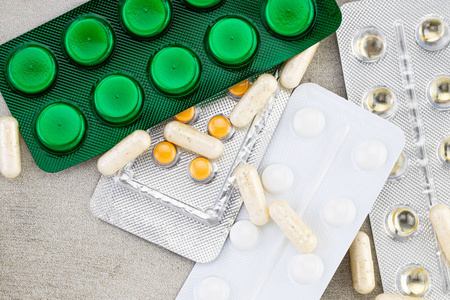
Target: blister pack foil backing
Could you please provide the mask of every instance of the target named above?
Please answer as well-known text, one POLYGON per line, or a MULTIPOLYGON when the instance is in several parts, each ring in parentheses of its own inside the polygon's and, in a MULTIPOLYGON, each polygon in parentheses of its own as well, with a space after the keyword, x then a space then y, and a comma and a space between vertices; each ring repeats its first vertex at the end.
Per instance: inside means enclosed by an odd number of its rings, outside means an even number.
MULTIPOLYGON (((148 130, 152 138, 152 147, 114 176, 102 176, 90 202, 92 213, 100 219, 151 242, 197 262, 209 262, 216 258, 221 250, 242 203, 239 193, 234 190, 234 179, 232 175, 235 167, 243 161, 258 167, 286 105, 292 91, 279 86, 278 91, 269 101, 265 109, 256 116, 252 124, 242 129, 237 130, 232 138, 224 142, 224 154, 214 162, 217 166, 218 170, 213 180, 207 184, 199 184, 192 181, 187 172, 189 163, 196 155, 183 150, 179 162, 169 170, 156 166, 152 160, 152 148, 163 139, 163 127, 168 121, 162 123, 148 130)), ((201 112, 198 121, 190 125, 199 130, 205 132, 209 119, 218 114, 228 115, 237 102, 230 95, 220 94, 209 101, 199 105, 201 112)))
MULTIPOLYGON (((209 264, 196 264, 177 297, 176 300, 225 299, 218 295, 198 297, 195 292, 206 278, 218 277, 230 285, 230 300, 253 300, 294 299, 317 300, 321 297, 371 208, 404 144, 404 136, 401 129, 375 116, 327 90, 315 84, 305 83, 294 91, 259 168, 260 175, 266 172, 268 167, 281 164, 290 169, 293 174, 293 184, 285 190, 275 195, 266 191, 266 198, 269 205, 274 201, 281 199, 286 201, 299 215, 317 237, 317 248, 309 254, 303 254, 290 242, 272 220, 267 224, 258 228, 260 240, 254 249, 239 250, 229 237, 219 257, 209 264), (367 141, 381 143, 386 151, 386 158, 374 169, 362 169, 355 160, 357 149, 367 141), (322 115, 325 121, 323 130, 310 136, 301 135, 295 130, 296 115, 309 110, 322 115), (307 283, 296 281, 288 270, 292 267, 292 261, 299 258, 314 263, 314 257, 324 265, 319 275, 305 265, 295 268, 309 278, 307 283), (338 198, 351 205, 333 206, 332 216, 328 218, 325 207, 338 198)), ((237 221, 249 220, 247 210, 243 208, 238 216, 237 221)), ((308 113, 301 115, 307 120, 308 113)), ((365 154, 374 148, 368 147, 365 154)), ((368 155, 370 162, 374 156, 368 155)))
POLYGON ((430 206, 439 203, 450 205, 450 169, 442 163, 438 156, 438 150, 443 139, 450 134, 450 111, 434 107, 427 98, 427 87, 436 75, 449 73, 450 49, 448 45, 437 51, 430 51, 421 46, 416 39, 416 28, 424 17, 436 16, 447 24, 446 31, 450 20, 450 6, 447 0, 405 1, 367 0, 347 4, 342 7, 344 20, 337 34, 346 87, 349 100, 362 106, 368 91, 376 87, 385 87, 393 93, 395 110, 393 115, 389 116, 390 121, 402 128, 406 136, 406 143, 403 153, 403 168, 401 176, 394 174, 384 187, 371 212, 370 217, 383 286, 386 293, 422 296, 428 299, 450 299, 449 267, 438 247, 429 218, 430 206), (385 41, 384 55, 376 62, 364 62, 355 55, 354 40, 361 31, 368 28, 385 41), (399 207, 406 207, 415 212, 418 220, 417 227, 411 236, 403 238, 391 234, 388 223, 392 212, 399 207), (403 274, 409 268, 424 269, 429 276, 427 287, 419 293, 412 294, 405 290, 403 274))

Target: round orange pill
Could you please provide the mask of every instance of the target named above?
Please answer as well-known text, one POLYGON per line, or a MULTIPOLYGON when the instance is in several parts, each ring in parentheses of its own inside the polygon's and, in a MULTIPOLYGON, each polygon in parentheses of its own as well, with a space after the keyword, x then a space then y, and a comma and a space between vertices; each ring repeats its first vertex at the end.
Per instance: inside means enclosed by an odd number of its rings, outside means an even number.
POLYGON ((208 131, 210 135, 219 139, 222 140, 228 139, 232 135, 233 129, 232 125, 229 119, 224 116, 220 115, 214 117, 209 121, 208 126, 208 131))
POLYGON ((236 85, 230 88, 229 89, 229 93, 233 96, 238 97, 242 97, 247 91, 250 87, 250 79, 249 81, 248 79, 244 81, 239 83, 236 85))
POLYGON ((198 114, 197 108, 194 106, 176 115, 175 118, 178 121, 184 123, 189 123, 193 122, 197 118, 198 114))
POLYGON ((211 161, 205 158, 202 157, 194 159, 190 164, 189 167, 189 174, 191 178, 195 181, 204 183, 210 181, 214 175, 214 167, 211 161))
POLYGON ((177 149, 174 144, 173 144, 169 142, 165 141, 156 145, 154 149, 153 150, 153 157, 156 163, 163 166, 169 166, 173 165, 176 161, 178 156, 178 152, 177 149))

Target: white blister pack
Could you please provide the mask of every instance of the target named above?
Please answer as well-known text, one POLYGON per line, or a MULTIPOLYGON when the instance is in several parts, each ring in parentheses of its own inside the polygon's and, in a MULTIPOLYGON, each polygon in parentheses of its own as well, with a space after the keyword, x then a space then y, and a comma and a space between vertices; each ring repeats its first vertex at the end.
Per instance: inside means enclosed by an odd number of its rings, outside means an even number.
POLYGON ((371 1, 367 0, 347 4, 342 7, 343 23, 337 34, 346 87, 349 100, 381 117, 389 120, 404 130, 406 137, 406 145, 389 179, 376 202, 370 214, 371 223, 384 291, 390 294, 399 294, 437 300, 450 299, 450 215, 450 191, 449 187, 450 177, 450 71, 450 6, 448 0, 391 1, 387 0, 371 1), (434 234, 441 234, 440 246, 434 234), (429 216, 436 212, 435 224, 429 216))
POLYGON ((206 264, 196 264, 178 296, 178 300, 193 299, 197 300, 214 299, 319 299, 326 288, 383 186, 404 146, 404 134, 398 127, 376 116, 315 84, 302 84, 292 95, 259 168, 269 205, 279 199, 284 200, 296 211, 317 237, 317 248, 309 254, 303 254, 289 242, 278 226, 271 219, 266 226, 257 227, 250 223, 245 208, 241 211, 220 256, 213 262, 206 264))

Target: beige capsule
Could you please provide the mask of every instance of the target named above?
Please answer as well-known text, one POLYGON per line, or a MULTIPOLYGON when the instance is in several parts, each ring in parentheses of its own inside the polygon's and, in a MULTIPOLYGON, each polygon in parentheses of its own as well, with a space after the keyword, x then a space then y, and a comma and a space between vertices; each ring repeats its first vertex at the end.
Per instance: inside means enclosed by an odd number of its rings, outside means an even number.
POLYGON ((367 234, 363 232, 359 231, 356 236, 350 248, 350 260, 353 286, 356 291, 361 294, 367 294, 373 291, 375 287, 375 283, 374 266, 372 258, 371 248, 370 244, 370 240, 367 234))
POLYGON ((445 255, 448 260, 450 260, 450 208, 443 204, 437 204, 432 207, 430 211, 430 220, 432 224, 434 230, 441 249, 445 255))
POLYGON ((211 136, 205 133, 199 131, 192 127, 177 121, 172 121, 165 125, 164 130, 164 136, 166 140, 186 149, 206 157, 210 159, 215 159, 221 156, 223 152, 223 146, 222 142, 218 139, 211 136))
POLYGON ((19 125, 17 121, 14 117, 10 116, 4 116, 0 118, 0 170, 2 175, 7 178, 16 178, 21 172, 21 161, 20 144, 19 129, 19 125))
POLYGON ((236 105, 233 109, 230 114, 230 120, 233 125, 238 128, 244 127, 250 124, 250 123, 260 110, 264 108, 264 107, 272 96, 276 91, 278 87, 278 83, 274 76, 267 74, 262 74, 253 84, 250 88, 236 105))
POLYGON ((407 296, 398 295, 384 294, 385 293, 378 295, 375 300, 415 300, 419 299, 422 300, 426 300, 428 299, 422 298, 413 297, 407 296))
POLYGON ((99 171, 104 175, 108 176, 114 174, 121 169, 128 163, 135 159, 149 148, 151 144, 151 140, 150 135, 145 131, 141 130, 137 130, 132 133, 126 137, 115 146, 99 158, 97 165, 99 171))
POLYGON ((289 204, 282 200, 275 200, 270 206, 269 210, 270 216, 280 228, 283 232, 294 245, 298 249, 305 254, 314 251, 317 246, 317 237, 307 225, 289 205, 289 204))
POLYGON ((317 50, 319 46, 319 42, 299 54, 286 61, 283 67, 283 69, 280 75, 280 84, 286 88, 295 88, 299 85, 317 50))
POLYGON ((267 223, 270 220, 267 202, 265 196, 263 187, 258 173, 255 167, 248 165, 242 165, 237 168, 235 172, 236 180, 242 198, 249 215, 250 221, 255 225, 261 226, 267 223))

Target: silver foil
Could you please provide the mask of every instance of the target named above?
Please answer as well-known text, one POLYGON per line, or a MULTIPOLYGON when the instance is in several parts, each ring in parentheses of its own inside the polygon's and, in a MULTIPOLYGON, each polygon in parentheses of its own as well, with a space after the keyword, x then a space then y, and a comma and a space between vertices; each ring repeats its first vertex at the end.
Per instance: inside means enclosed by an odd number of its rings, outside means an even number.
MULTIPOLYGON (((239 194, 234 188, 233 170, 241 163, 246 162, 258 167, 284 110, 292 91, 279 87, 277 92, 270 100, 266 107, 247 128, 236 130, 232 138, 224 142, 224 154, 215 163, 218 171, 210 183, 202 184, 194 183, 188 175, 188 165, 197 155, 184 150, 180 154, 180 159, 175 166, 168 168, 158 167, 152 160, 153 146, 164 140, 163 129, 167 121, 149 129, 148 133, 152 136, 152 147, 139 157, 114 176, 102 176, 92 197, 90 205, 93 214, 100 219, 194 261, 204 263, 214 260, 220 252, 232 225, 242 204, 239 194)), ((224 93, 200 104, 201 114, 196 122, 190 125, 206 133, 208 121, 214 116, 220 114, 228 115, 237 102, 231 97, 224 93)))
POLYGON ((429 299, 450 299, 449 274, 449 267, 439 250, 429 218, 429 210, 432 205, 438 203, 450 204, 450 168, 445 166, 438 157, 438 148, 443 138, 450 134, 450 111, 436 109, 427 98, 427 85, 438 74, 449 73, 450 53, 450 46, 438 51, 427 51, 417 43, 415 31, 417 26, 423 17, 434 15, 443 19, 448 25, 450 18, 450 6, 447 0, 421 0, 409 1, 368 0, 347 4, 342 7, 343 22, 337 34, 348 98, 352 102, 362 105, 362 100, 367 91, 376 86, 385 86, 394 93, 398 105, 396 113, 390 120, 405 131, 406 141, 404 152, 408 158, 408 165, 404 176, 386 183, 370 214, 371 222, 384 291, 395 294, 404 293, 400 287, 400 274, 403 268, 413 264, 423 268, 428 272, 431 282, 428 290, 423 296, 429 299), (381 30, 387 43, 386 53, 378 62, 363 63, 355 57, 352 47, 352 40, 359 31, 367 26, 371 26, 381 30), (409 207, 416 211, 419 221, 417 232, 407 239, 398 239, 388 233, 386 227, 386 218, 392 209, 399 205, 409 207), (402 24, 404 32, 404 42, 400 37, 398 24, 402 24), (405 45, 409 51, 401 50, 405 45), (418 101, 411 101, 412 97, 418 101))

